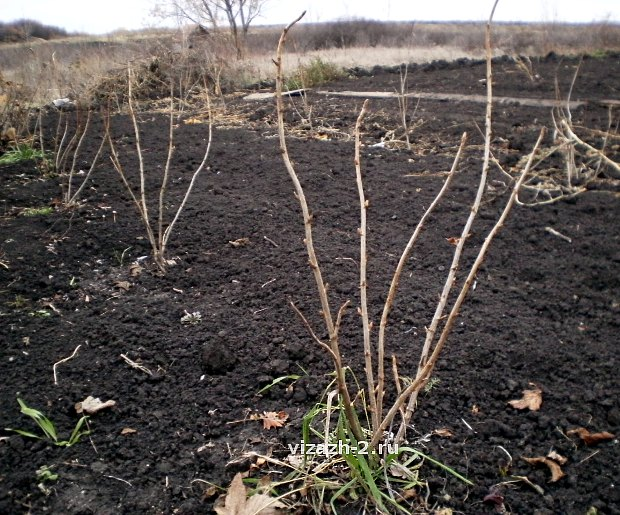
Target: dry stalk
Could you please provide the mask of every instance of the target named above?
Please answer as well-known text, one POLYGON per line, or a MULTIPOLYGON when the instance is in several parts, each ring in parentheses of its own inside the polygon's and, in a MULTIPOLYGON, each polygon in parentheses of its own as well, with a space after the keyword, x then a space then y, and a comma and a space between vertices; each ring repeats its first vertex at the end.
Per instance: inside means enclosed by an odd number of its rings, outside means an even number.
POLYGON ((57 366, 74 358, 79 350, 81 346, 82 345, 78 345, 74 350, 72 354, 69 356, 60 360, 53 364, 53 372, 54 384, 57 385, 58 383, 57 378, 57 374, 56 370, 57 366))
POLYGON ((334 323, 326 288, 315 252, 312 235, 312 216, 308 207, 303 189, 289 156, 286 140, 284 124, 283 86, 284 84, 282 58, 288 32, 305 14, 305 10, 297 19, 292 22, 283 30, 278 43, 276 58, 274 62, 276 66, 276 103, 280 149, 286 169, 294 185, 296 195, 301 207, 305 232, 305 243, 310 265, 314 276, 320 300, 322 314, 329 337, 329 345, 334 362, 339 393, 341 397, 347 420, 355 437, 359 440, 364 440, 362 429, 353 406, 346 382, 345 373, 340 354, 337 327, 334 323))
POLYGON ((594 154, 603 162, 608 166, 613 169, 613 174, 614 178, 620 178, 620 164, 607 157, 602 151, 597 149, 579 138, 572 129, 568 119, 562 119, 560 123, 565 135, 569 140, 582 147, 588 151, 594 154))
MULTIPOLYGON (((411 144, 409 134, 409 126, 407 122, 408 96, 408 67, 405 63, 403 73, 403 65, 400 69, 400 89, 398 93, 398 97, 399 109, 401 117, 401 121, 405 135, 407 150, 411 150, 411 144)), ((415 117, 421 98, 419 96, 417 102, 412 118, 415 117)))
POLYGON ((360 149, 361 145, 360 128, 367 111, 368 99, 366 99, 357 119, 355 127, 355 156, 354 160, 360 208, 360 226, 358 230, 360 238, 360 309, 363 328, 363 336, 365 368, 369 395, 372 427, 378 426, 377 400, 374 394, 375 386, 372 359, 372 351, 370 337, 371 326, 368 313, 367 289, 367 211, 369 204, 365 197, 361 168, 361 162, 360 149))
MULTIPOLYGON (((620 179, 620 164, 609 158, 605 152, 609 139, 613 137, 611 132, 612 126, 611 106, 609 114, 609 122, 607 131, 597 131, 596 136, 603 136, 603 144, 601 149, 596 148, 579 137, 575 132, 572 120, 571 105, 571 97, 582 63, 581 59, 573 75, 564 107, 558 107, 552 111, 555 139, 558 144, 547 152, 543 159, 556 151, 560 151, 563 156, 566 173, 565 181, 557 181, 553 177, 541 184, 533 185, 524 185, 529 190, 534 191, 534 200, 529 202, 517 201, 520 205, 531 206, 549 204, 572 198, 588 190, 588 184, 598 178, 604 165, 607 169, 606 174, 611 178, 620 179), (580 160, 581 156, 577 151, 578 147, 584 150, 585 158, 580 160), (537 200, 540 194, 546 196, 546 200, 537 200), (592 161, 597 161, 596 166, 592 168, 592 161)), ((559 87, 556 79, 556 88, 559 99, 559 87)))
POLYGON ((146 367, 132 360, 124 354, 120 354, 120 356, 129 366, 133 368, 141 371, 151 376, 154 375, 152 371, 146 367))
MULTIPOLYGON (((478 213, 486 186, 491 154, 492 126, 492 109, 493 93, 492 84, 493 80, 492 67, 491 23, 498 0, 496 0, 486 26, 485 35, 486 63, 486 79, 487 95, 485 121, 483 165, 478 188, 470 213, 457 243, 450 269, 447 277, 431 323, 427 331, 419 362, 416 378, 420 377, 421 372, 425 367, 428 361, 428 356, 438 327, 443 315, 448 299, 449 294, 453 286, 464 246, 468 238, 474 221, 478 213)), ((413 390, 407 404, 407 408, 396 438, 397 442, 404 441, 406 430, 416 404, 418 394, 430 377, 430 374, 422 381, 417 389, 413 390)))
POLYGON ((161 273, 165 273, 165 269, 169 262, 166 258, 166 249, 174 228, 189 198, 199 174, 205 168, 210 151, 212 141, 213 123, 210 98, 206 84, 204 88, 209 118, 207 146, 201 162, 192 175, 190 182, 172 220, 165 226, 164 215, 166 194, 175 147, 174 142, 174 108, 175 102, 172 83, 169 111, 168 151, 158 198, 158 209, 155 233, 148 209, 145 181, 146 172, 141 143, 140 132, 133 98, 132 75, 132 68, 128 66, 128 102, 129 112, 134 129, 139 168, 139 197, 135 194, 121 163, 114 143, 111 136, 109 118, 106 121, 106 137, 111 150, 111 160, 123 183, 138 211, 145 228, 149 242, 151 246, 154 260, 161 273))
MULTIPOLYGON (((458 166, 462 152, 466 143, 467 137, 466 133, 464 133, 450 171, 447 176, 442 187, 431 204, 429 206, 420 219, 407 244, 400 258, 392 279, 382 314, 379 330, 377 349, 377 376, 376 401, 378 417, 381 417, 383 412, 383 400, 385 380, 384 359, 385 361, 385 333, 389 316, 394 302, 404 267, 418 238, 425 226, 427 220, 441 200, 448 188, 453 178, 458 166)), ((379 425, 373 425, 373 432, 378 430, 379 425)))
MULTIPOLYGON (((90 177, 100 157, 106 142, 106 137, 102 137, 101 142, 95 155, 92 160, 89 168, 76 191, 72 194, 72 189, 73 177, 75 173, 77 159, 83 142, 86 136, 88 127, 88 120, 87 123, 75 149, 69 174, 67 181, 67 187, 64 201, 66 205, 73 205, 79 200, 80 196, 90 177)), ((91 117, 91 110, 88 114, 88 119, 91 117)))
MULTIPOLYGON (((405 389, 392 406, 380 424, 378 431, 374 432, 370 446, 376 446, 380 441, 382 434, 391 423, 401 408, 414 392, 419 392, 427 382, 443 349, 470 288, 474 281, 479 268, 485 257, 491 243, 504 224, 507 217, 515 203, 518 192, 531 169, 534 156, 544 136, 543 128, 531 153, 527 164, 518 179, 515 183, 510 196, 503 211, 498 220, 486 237, 471 268, 458 296, 453 305, 437 342, 425 365, 419 371, 412 383, 405 389)), ((403 428, 404 420, 397 435, 396 442, 401 442, 407 427, 403 428)), ((410 420, 411 413, 406 413, 410 420)))
POLYGON ((62 201, 65 206, 71 206, 77 202, 93 171, 100 157, 106 142, 105 136, 101 138, 101 143, 86 173, 76 191, 73 191, 73 184, 76 171, 78 158, 79 158, 82 146, 87 136, 93 112, 89 109, 83 127, 81 121, 81 113, 79 108, 76 115, 76 129, 72 136, 69 136, 69 122, 61 110, 58 120, 56 131, 54 150, 54 165, 56 172, 66 177, 65 182, 62 183, 63 192, 62 201), (62 136, 60 135, 63 120, 65 121, 62 136), (72 162, 68 165, 69 160, 72 162))

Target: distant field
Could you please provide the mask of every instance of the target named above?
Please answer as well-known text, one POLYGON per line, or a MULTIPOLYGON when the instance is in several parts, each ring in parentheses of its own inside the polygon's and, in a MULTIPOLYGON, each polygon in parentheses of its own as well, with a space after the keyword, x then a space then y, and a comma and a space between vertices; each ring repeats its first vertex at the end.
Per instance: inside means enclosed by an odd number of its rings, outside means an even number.
MULTIPOLYGON (((186 70, 190 68, 206 70, 208 75, 217 77, 227 91, 246 87, 273 78, 272 58, 281 27, 256 27, 249 32, 245 58, 238 61, 225 33, 196 37, 189 32, 171 31, 124 33, 101 38, 71 37, 46 41, 36 37, 27 42, 0 44, 1 78, 12 83, 1 87, 18 88, 18 92, 0 91, 5 103, 18 96, 24 104, 39 104, 63 97, 82 98, 91 94, 107 76, 121 74, 129 62, 142 63, 161 58, 170 59, 186 70)), ((443 60, 452 60, 463 57, 478 58, 483 56, 483 24, 476 23, 387 23, 364 20, 301 25, 291 39, 285 67, 290 71, 317 58, 345 68, 443 60)), ((620 49, 620 26, 606 23, 586 25, 547 24, 497 24, 494 29, 495 54, 539 56, 554 52, 561 54, 593 54, 620 49)))

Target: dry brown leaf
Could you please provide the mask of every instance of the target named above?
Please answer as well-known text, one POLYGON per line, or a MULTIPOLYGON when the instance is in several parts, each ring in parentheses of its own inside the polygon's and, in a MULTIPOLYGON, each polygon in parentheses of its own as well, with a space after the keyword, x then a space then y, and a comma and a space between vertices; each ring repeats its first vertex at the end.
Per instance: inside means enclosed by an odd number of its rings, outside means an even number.
MULTIPOLYGON (((400 496, 405 500, 414 499, 419 497, 419 493, 417 492, 419 491, 414 488, 410 488, 412 489, 407 489, 400 492, 400 496)), ((451 513, 447 513, 446 515, 451 515, 451 513)))
POLYGON ((567 435, 577 434, 580 439, 587 445, 594 445, 600 442, 607 441, 615 438, 614 434, 607 432, 591 433, 585 428, 581 427, 579 428, 567 431, 567 435))
POLYGON ((512 475, 510 480, 519 481, 520 481, 534 489, 535 491, 541 495, 545 495, 544 489, 538 485, 532 482, 528 477, 524 476, 512 475))
POLYGON ((453 436, 453 432, 450 429, 446 428, 441 428, 433 431, 432 434, 435 435, 439 436, 443 438, 450 438, 453 436))
POLYGON ((137 263, 132 263, 129 268, 130 274, 132 277, 136 277, 140 275, 144 269, 141 265, 137 263))
POLYGON ((568 460, 567 458, 552 450, 547 454, 547 458, 551 459, 561 465, 564 465, 568 460))
POLYGON ((249 498, 246 497, 246 489, 243 482, 241 473, 237 473, 230 485, 225 499, 222 505, 215 506, 215 512, 219 515, 274 515, 278 513, 276 508, 285 508, 284 504, 272 497, 262 494, 256 494, 249 498))
POLYGON ((234 247, 241 247, 249 244, 250 242, 249 238, 240 238, 235 240, 229 241, 230 242, 228 243, 234 247))
POLYGON ((268 430, 272 428, 278 428, 283 426, 289 417, 287 413, 283 411, 278 412, 263 412, 263 414, 259 416, 259 419, 263 421, 263 427, 268 430))
POLYGON ((114 284, 115 287, 122 290, 127 291, 131 288, 131 283, 130 283, 127 281, 115 281, 114 284))
POLYGON ((216 486, 212 485, 207 488, 204 491, 202 495, 202 500, 204 501, 208 500, 212 498, 218 493, 218 489, 216 486))
POLYGON ((534 384, 531 383, 529 384, 534 388, 530 390, 523 390, 523 396, 521 399, 508 401, 508 404, 517 409, 528 409, 532 411, 538 411, 542 404, 542 390, 534 384))
POLYGON ((96 398, 89 396, 83 401, 75 404, 75 409, 78 414, 85 413, 90 415, 98 412, 99 411, 116 405, 116 401, 110 400, 103 402, 98 398, 96 398))
POLYGON ((445 239, 452 245, 456 245, 455 246, 460 242, 460 238, 456 237, 450 237, 445 239))
POLYGON ((530 458, 522 457, 523 460, 533 465, 542 464, 546 465, 550 469, 551 473, 551 478, 549 482, 555 482, 565 476, 559 464, 552 460, 546 457, 536 457, 530 458))
POLYGON ((138 432, 137 430, 132 428, 127 427, 122 429, 120 434, 123 435, 134 434, 138 432))

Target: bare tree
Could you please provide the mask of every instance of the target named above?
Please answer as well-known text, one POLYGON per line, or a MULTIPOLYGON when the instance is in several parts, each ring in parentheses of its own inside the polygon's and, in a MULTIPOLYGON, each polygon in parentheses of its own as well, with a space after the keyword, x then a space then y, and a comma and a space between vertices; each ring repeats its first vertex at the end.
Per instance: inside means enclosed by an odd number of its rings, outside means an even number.
POLYGON ((172 15, 196 24, 203 29, 217 29, 223 21, 228 24, 231 37, 236 49, 238 58, 242 57, 244 53, 246 37, 251 23, 260 15, 262 7, 269 0, 164 0, 167 5, 172 8, 172 12, 168 11, 168 15, 172 15))

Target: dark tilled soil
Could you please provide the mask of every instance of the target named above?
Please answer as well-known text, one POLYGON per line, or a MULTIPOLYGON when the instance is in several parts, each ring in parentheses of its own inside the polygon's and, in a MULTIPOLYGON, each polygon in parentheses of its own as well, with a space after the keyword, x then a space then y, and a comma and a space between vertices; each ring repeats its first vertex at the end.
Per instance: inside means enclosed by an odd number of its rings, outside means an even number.
MULTIPOLYGON (((58 178, 42 177, 33 163, 1 167, 0 272, 1 353, 0 428, 38 430, 19 410, 17 396, 50 416, 64 439, 78 421, 73 405, 91 395, 117 404, 90 417, 91 436, 66 449, 4 431, 0 443, 0 512, 77 514, 160 513, 209 513, 214 499, 204 495, 208 482, 226 487, 236 472, 250 469, 249 451, 287 457, 287 444, 299 443, 302 416, 318 401, 330 380, 331 362, 313 340, 289 304, 292 300, 322 336, 319 306, 305 252, 300 211, 278 150, 272 102, 249 103, 235 96, 219 114, 208 169, 204 171, 170 241, 169 256, 177 263, 161 278, 148 258, 149 246, 135 209, 107 157, 97 167, 79 208, 25 217, 24 208, 54 205, 61 192, 58 178), (259 422, 247 420, 250 413, 283 410, 290 416, 285 428, 264 430, 259 422), (288 390, 283 383, 258 396, 258 389, 289 373, 304 376, 288 390), (59 478, 39 488, 36 470, 48 465, 59 478), (201 322, 193 326, 180 323, 185 313, 201 312, 201 322), (121 355, 149 369, 150 374, 129 365, 121 355), (70 361, 52 366, 81 347, 70 361), (139 274, 131 264, 140 259, 143 269, 139 274)), ((536 207, 517 206, 490 251, 437 369, 435 387, 421 397, 410 436, 421 450, 470 478, 476 485, 470 488, 440 469, 425 463, 420 475, 428 481, 426 512, 445 507, 467 514, 497 512, 484 497, 498 487, 510 513, 620 513, 617 438, 588 447, 569 431, 578 428, 619 433, 620 407, 617 369, 620 299, 620 203, 611 181, 574 199, 536 207), (543 456, 553 449, 566 458, 565 477, 551 484, 549 469, 532 467, 521 458, 543 456), (540 411, 516 410, 508 404, 533 383, 543 391, 540 411), (453 436, 420 438, 447 427, 453 436), (549 227, 570 238, 570 242, 547 231, 549 227), (527 477, 541 492, 516 477, 527 477)), ((387 355, 397 355, 401 376, 413 376, 419 349, 451 259, 452 245, 445 239, 459 235, 476 188, 481 165, 484 104, 421 101, 413 118, 412 150, 403 148, 396 100, 373 100, 364 127, 362 158, 369 209, 369 287, 371 316, 377 325, 391 275, 416 222, 439 189, 464 131, 471 135, 456 181, 434 214, 408 264, 389 325, 387 355)), ((313 211, 316 247, 334 309, 349 298, 353 303, 343 322, 341 344, 344 358, 362 378, 361 330, 358 315, 359 216, 351 134, 362 100, 310 95, 289 108, 290 150, 313 211)), ((541 126, 552 127, 550 109, 523 107, 516 103, 496 108, 494 154, 508 171, 531 149, 541 126)), ((555 77, 566 91, 578 61, 553 57, 532 63, 541 80, 534 83, 510 61, 500 60, 495 69, 498 96, 555 98, 555 77)), ((467 62, 414 68, 409 73, 411 90, 483 93, 484 65, 467 62)), ((206 124, 179 124, 166 214, 170 217, 203 153, 206 124)), ((580 99, 617 98, 620 61, 613 57, 585 60, 573 94, 580 99)), ((151 112, 141 117, 148 192, 155 200, 167 147, 167 118, 151 112)), ((493 168, 483 207, 471 235, 460 278, 506 201, 505 177, 493 168)), ((377 69, 372 74, 329 85, 326 89, 395 91, 400 75, 377 69)), ((118 114, 110 120, 121 157, 135 179, 134 135, 129 118, 118 114)), ((574 124, 605 130, 609 122, 607 109, 592 102, 572 112, 574 124)), ((94 134, 83 150, 84 167, 100 141, 94 134)), ((556 154, 538 170, 563 169, 556 154)), ((48 133, 55 132, 54 116, 48 117, 48 133)), ((543 147, 551 148, 553 135, 549 130, 543 147)))

